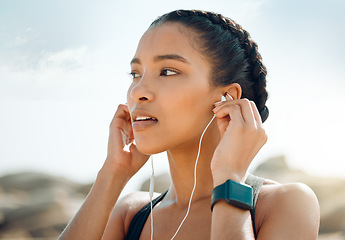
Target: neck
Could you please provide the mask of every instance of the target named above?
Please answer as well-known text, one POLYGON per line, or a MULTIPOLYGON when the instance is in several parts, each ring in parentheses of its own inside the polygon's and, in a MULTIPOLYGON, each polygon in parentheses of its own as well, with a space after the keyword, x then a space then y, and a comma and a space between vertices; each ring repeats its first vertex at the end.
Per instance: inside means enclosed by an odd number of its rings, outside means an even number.
MULTIPOLYGON (((169 198, 179 206, 184 207, 188 205, 194 184, 194 170, 198 152, 200 137, 200 136, 191 142, 175 148, 175 149, 167 151, 172 182, 169 192, 169 198)), ((192 201, 193 202, 210 197, 213 186, 213 181, 210 166, 214 151, 220 140, 219 131, 216 122, 213 122, 209 127, 202 140, 200 153, 197 165, 196 176, 196 186, 192 201)))

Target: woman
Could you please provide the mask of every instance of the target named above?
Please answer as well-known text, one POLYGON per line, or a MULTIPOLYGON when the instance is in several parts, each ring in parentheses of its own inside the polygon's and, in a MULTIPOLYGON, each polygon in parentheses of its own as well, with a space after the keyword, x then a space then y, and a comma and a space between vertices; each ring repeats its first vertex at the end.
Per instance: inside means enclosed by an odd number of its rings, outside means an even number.
POLYGON ((64 239, 147 239, 235 239, 316 239, 319 225, 319 209, 318 202, 313 192, 303 184, 280 184, 248 175, 247 170, 252 160, 267 140, 262 124, 268 116, 268 110, 265 104, 267 98, 266 85, 266 69, 257 50, 257 46, 251 39, 248 33, 232 20, 211 12, 178 10, 167 14, 155 20, 141 39, 131 65, 133 81, 128 91, 127 104, 119 106, 111 123, 107 158, 99 173, 92 189, 82 207, 59 238, 64 239), (141 168, 151 154, 167 151, 172 182, 168 191, 162 195, 156 194, 153 209, 153 226, 150 220, 150 199, 148 193, 136 192, 118 200, 119 195, 130 178, 141 168), (198 152, 202 134, 203 135, 200 156, 198 152), (130 144, 129 151, 123 150, 126 144, 130 144), (224 95, 227 101, 220 101, 224 95), (198 160, 197 171, 193 173, 198 160), (224 195, 228 189, 231 195, 224 195))

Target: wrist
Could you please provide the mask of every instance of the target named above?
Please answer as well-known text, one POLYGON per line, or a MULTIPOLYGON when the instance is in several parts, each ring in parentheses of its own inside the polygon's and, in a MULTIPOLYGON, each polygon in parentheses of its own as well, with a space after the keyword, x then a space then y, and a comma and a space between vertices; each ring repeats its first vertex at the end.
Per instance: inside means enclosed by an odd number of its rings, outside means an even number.
POLYGON ((233 171, 224 169, 221 169, 217 171, 212 171, 213 183, 214 187, 216 187, 222 184, 228 180, 232 180, 236 182, 243 183, 245 182, 245 175, 247 174, 240 174, 233 171))
POLYGON ((87 197, 87 202, 102 202, 102 208, 108 209, 113 208, 116 202, 118 197, 122 191, 128 181, 126 178, 115 175, 110 173, 108 169, 101 168, 98 173, 94 183, 87 197))
POLYGON ((132 172, 129 168, 129 167, 122 164, 120 164, 113 160, 114 159, 107 158, 104 163, 102 167, 99 172, 99 174, 105 175, 114 176, 117 178, 126 180, 127 181, 136 173, 132 173, 132 172))
POLYGON ((103 166, 99 171, 96 179, 95 184, 99 183, 101 185, 107 189, 105 190, 111 190, 114 186, 115 188, 115 186, 124 188, 130 178, 130 176, 122 171, 114 171, 109 169, 105 166, 103 166))

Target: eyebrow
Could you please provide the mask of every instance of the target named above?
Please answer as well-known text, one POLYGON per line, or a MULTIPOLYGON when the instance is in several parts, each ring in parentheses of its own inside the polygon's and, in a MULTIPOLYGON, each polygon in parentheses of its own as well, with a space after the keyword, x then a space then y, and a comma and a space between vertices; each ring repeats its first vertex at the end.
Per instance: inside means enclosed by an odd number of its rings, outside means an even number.
MULTIPOLYGON (((155 56, 154 58, 154 62, 157 62, 165 60, 173 60, 189 64, 189 61, 181 56, 180 56, 176 54, 166 54, 168 55, 163 55, 155 56)), ((141 63, 140 59, 136 58, 133 58, 130 63, 131 64, 141 64, 141 63)))

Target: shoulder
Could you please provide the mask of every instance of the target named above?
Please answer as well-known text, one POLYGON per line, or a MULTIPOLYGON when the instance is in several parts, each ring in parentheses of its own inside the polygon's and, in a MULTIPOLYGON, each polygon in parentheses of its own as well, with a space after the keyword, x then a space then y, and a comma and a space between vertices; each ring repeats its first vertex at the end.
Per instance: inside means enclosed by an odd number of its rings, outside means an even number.
MULTIPOLYGON (((120 231, 123 238, 126 234, 129 226, 132 219, 139 210, 147 204, 150 200, 148 192, 141 192, 137 191, 139 192, 134 192, 124 196, 118 200, 114 208, 110 218, 104 235, 104 239, 114 239, 113 236, 118 236, 120 231)), ((156 198, 160 194, 155 193, 153 197, 156 198)))
MULTIPOLYGON (((133 218, 137 212, 147 204, 150 202, 149 192, 138 191, 129 194, 120 199, 116 205, 113 214, 117 214, 118 208, 122 213, 125 229, 128 229, 130 223, 133 218)), ((160 195, 159 193, 154 193, 153 198, 154 199, 160 195)))
POLYGON ((124 196, 125 197, 120 198, 117 203, 115 207, 115 209, 119 209, 126 210, 126 212, 130 212, 134 210, 138 210, 139 211, 143 206, 149 202, 149 196, 147 192, 137 191, 138 192, 133 192, 124 196))
POLYGON ((256 224, 258 231, 258 235, 263 239, 316 239, 317 237, 319 227, 320 215, 319 205, 316 196, 310 187, 302 183, 298 183, 280 184, 270 180, 266 180, 260 192, 258 199, 256 211, 256 224))

